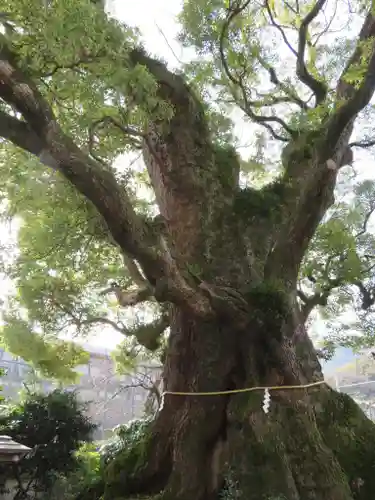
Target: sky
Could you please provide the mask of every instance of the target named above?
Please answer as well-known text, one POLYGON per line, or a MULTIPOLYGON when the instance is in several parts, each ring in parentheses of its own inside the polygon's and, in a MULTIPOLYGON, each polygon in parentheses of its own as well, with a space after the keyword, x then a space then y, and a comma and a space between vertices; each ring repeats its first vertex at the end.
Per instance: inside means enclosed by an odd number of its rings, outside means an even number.
MULTIPOLYGON (((138 0, 134 1, 124 0, 108 0, 107 8, 113 16, 130 25, 140 28, 146 48, 154 55, 161 57, 168 62, 170 67, 176 67, 179 60, 188 61, 189 52, 181 48, 176 39, 179 27, 175 20, 176 16, 180 11, 182 6, 182 0, 138 0)), ((357 156, 356 167, 361 177, 375 177, 375 163, 371 155, 367 153, 360 152, 357 156)), ((121 335, 110 331, 89 340, 94 344, 110 348, 115 346, 121 339, 121 335)), ((236 126, 236 131, 241 143, 247 143, 253 132, 252 127, 238 120, 236 126)), ((4 225, 0 229, 0 244, 4 244, 10 238, 14 238, 15 234, 14 226, 4 225)), ((2 295, 6 294, 9 285, 4 281, 0 281, 0 301, 2 295)), ((246 154, 246 150, 241 152, 246 154)))

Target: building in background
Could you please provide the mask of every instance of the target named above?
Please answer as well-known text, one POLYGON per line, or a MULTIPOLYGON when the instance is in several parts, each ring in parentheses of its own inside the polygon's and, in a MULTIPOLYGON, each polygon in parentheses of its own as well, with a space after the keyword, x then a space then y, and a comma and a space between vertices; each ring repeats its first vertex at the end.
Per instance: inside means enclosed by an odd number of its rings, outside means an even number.
POLYGON ((375 361, 373 353, 373 349, 363 349, 356 353, 347 348, 338 348, 334 360, 322 365, 327 383, 337 390, 350 395, 367 415, 370 419, 375 421, 375 361))
MULTIPOLYGON (((82 374, 78 383, 73 386, 65 387, 69 390, 77 390, 81 401, 88 403, 88 414, 98 426, 95 438, 102 439, 111 434, 111 430, 116 426, 142 416, 146 401, 152 388, 157 388, 161 370, 160 366, 142 366, 133 375, 120 376, 116 374, 113 360, 110 351, 89 345, 83 345, 90 354, 90 360, 88 364, 77 367, 77 371, 82 374)), ((375 419, 375 360, 368 351, 356 355, 346 349, 344 353, 339 350, 332 362, 322 363, 327 383, 337 390, 350 394, 366 412, 370 418, 375 419)), ((32 368, 25 362, 0 349, 0 367, 5 369, 6 375, 0 379, 4 396, 14 400, 18 397, 20 390, 29 387, 33 390, 33 382, 35 375, 32 368)), ((36 386, 44 392, 54 390, 58 386, 49 380, 37 380, 36 386)))
MULTIPOLYGON (((116 374, 114 364, 109 351, 88 345, 83 346, 90 354, 90 360, 88 364, 78 366, 76 370, 82 374, 78 383, 74 386, 64 387, 68 390, 77 390, 81 401, 88 403, 88 414, 98 426, 95 437, 97 439, 102 439, 111 433, 112 429, 116 426, 143 415, 144 406, 151 389, 157 382, 160 376, 160 367, 151 365, 139 367, 138 371, 132 375, 120 376, 116 374)), ((2 392, 5 397, 15 400, 22 389, 37 387, 44 392, 49 392, 58 386, 51 381, 36 379, 32 367, 22 360, 0 349, 0 368, 5 368, 5 375, 0 379, 0 383, 3 388, 2 392)))

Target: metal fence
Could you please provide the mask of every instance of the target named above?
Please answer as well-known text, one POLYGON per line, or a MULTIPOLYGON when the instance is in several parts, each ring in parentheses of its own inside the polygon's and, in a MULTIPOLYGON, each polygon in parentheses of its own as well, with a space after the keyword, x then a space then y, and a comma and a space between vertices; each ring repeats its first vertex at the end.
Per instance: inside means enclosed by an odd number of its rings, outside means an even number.
POLYGON ((369 380, 365 381, 343 385, 336 383, 335 389, 339 391, 347 394, 351 396, 356 402, 364 412, 371 420, 375 421, 375 380, 369 380))

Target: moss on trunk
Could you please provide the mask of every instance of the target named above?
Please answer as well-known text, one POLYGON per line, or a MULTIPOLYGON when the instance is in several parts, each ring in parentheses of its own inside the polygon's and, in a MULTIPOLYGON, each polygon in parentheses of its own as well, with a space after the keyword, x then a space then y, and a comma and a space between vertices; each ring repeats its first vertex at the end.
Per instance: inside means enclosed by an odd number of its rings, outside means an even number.
POLYGON ((374 497, 375 487, 375 427, 373 422, 367 418, 350 396, 328 389, 321 398, 315 398, 314 402, 317 424, 327 446, 331 449, 344 471, 352 490, 354 500, 369 500, 374 497))
MULTIPOLYGON (((273 398, 271 412, 266 416, 259 409, 262 400, 260 396, 237 396, 236 407, 241 398, 242 413, 241 424, 233 419, 228 423, 223 481, 217 491, 209 493, 209 488, 198 498, 207 499, 216 498, 245 500, 324 500, 372 500, 375 486, 375 427, 349 397, 324 388, 316 391, 311 397, 305 396, 309 402, 281 397, 273 398)), ((142 473, 141 462, 147 470, 147 458, 144 447, 139 442, 139 448, 126 449, 108 465, 104 499, 134 498, 134 487, 129 480, 142 473), (135 461, 129 457, 138 457, 135 461)), ((152 498, 160 500, 188 498, 184 491, 172 491, 168 487, 157 494, 154 486, 149 485, 149 496, 141 498, 152 498)), ((212 480, 202 473, 198 490, 212 480)), ((190 494, 197 485, 191 484, 190 494)), ((240 415, 238 406, 234 414, 240 415)), ((186 468, 187 475, 190 468, 188 462, 186 468)), ((144 486, 148 490, 146 478, 144 486)))
MULTIPOLYGON (((138 493, 162 500, 211 500, 215 499, 262 500, 372 500, 375 487, 375 427, 349 397, 331 390, 325 384, 313 388, 271 392, 271 410, 267 415, 262 411, 263 391, 224 396, 195 397, 167 396, 164 407, 151 425, 145 427, 145 433, 119 454, 106 468, 104 500, 116 498, 132 498, 138 493)), ((200 323, 177 310, 165 367, 167 390, 216 391, 248 387, 299 384, 310 382, 304 373, 305 359, 290 339, 283 335, 279 340, 268 338, 266 321, 252 323, 252 331, 234 331, 230 325, 200 323)), ((312 358, 316 354, 307 347, 301 353, 312 358)))
POLYGON ((266 415, 259 409, 260 401, 246 409, 247 418, 243 415, 239 429, 233 426, 234 430, 228 434, 229 446, 231 452, 228 458, 228 476, 231 484, 237 485, 237 498, 253 500, 280 499, 296 500, 351 499, 350 489, 344 472, 326 444, 316 425, 314 412, 309 401, 310 397, 302 390, 292 394, 286 392, 273 394, 270 413, 266 415))

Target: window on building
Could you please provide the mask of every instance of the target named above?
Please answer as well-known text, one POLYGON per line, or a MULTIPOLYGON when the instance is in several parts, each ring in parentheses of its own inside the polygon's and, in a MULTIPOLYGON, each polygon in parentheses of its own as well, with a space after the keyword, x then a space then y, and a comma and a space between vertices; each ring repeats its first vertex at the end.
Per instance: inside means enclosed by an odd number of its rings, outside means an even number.
POLYGON ((19 372, 21 377, 24 378, 28 376, 31 372, 32 370, 30 366, 24 363, 19 363, 19 372))
POLYGON ((3 368, 5 371, 5 376, 9 379, 13 379, 19 378, 19 367, 18 363, 14 362, 11 362, 2 360, 0 363, 0 368, 3 368))
POLYGON ((2 361, 11 362, 15 360, 15 358, 9 353, 5 351, 1 350, 0 353, 0 358, 2 361))
POLYGON ((103 372, 100 365, 91 365, 90 368, 90 372, 92 377, 95 378, 103 378, 104 373, 103 372))
POLYGON ((83 365, 79 365, 76 367, 76 371, 81 374, 86 376, 90 376, 90 365, 88 364, 81 364, 83 365))

